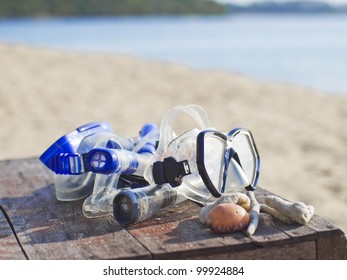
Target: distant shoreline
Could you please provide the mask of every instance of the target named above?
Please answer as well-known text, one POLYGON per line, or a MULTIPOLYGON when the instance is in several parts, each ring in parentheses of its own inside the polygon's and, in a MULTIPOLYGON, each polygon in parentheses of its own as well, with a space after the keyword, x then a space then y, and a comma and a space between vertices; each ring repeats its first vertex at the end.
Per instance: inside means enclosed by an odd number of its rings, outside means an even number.
POLYGON ((35 0, 28 0, 24 1, 18 0, 0 0, 0 17, 6 18, 13 17, 32 17, 63 16, 67 17, 72 16, 96 16, 129 15, 148 15, 159 14, 163 15, 180 14, 222 14, 227 12, 226 6, 217 3, 213 1, 189 0, 148 0, 144 1, 132 0, 100 0, 96 1, 92 0, 47 0, 43 1, 35 0))
POLYGON ((324 2, 316 1, 290 1, 281 3, 268 1, 246 5, 228 4, 223 4, 212 1, 190 0, 173 0, 169 1, 159 0, 152 0, 140 1, 130 0, 124 1, 120 0, 111 2, 107 0, 100 0, 96 3, 90 0, 50 0, 42 1, 32 0, 22 1, 14 0, 12 1, 0 0, 0 19, 17 18, 31 18, 63 17, 124 16, 173 16, 212 15, 222 15, 246 13, 251 14, 341 14, 347 13, 347 5, 332 5, 324 2))
POLYGON ((248 13, 259 14, 264 13, 291 14, 295 13, 298 14, 342 14, 347 13, 347 5, 332 5, 324 2, 316 1, 290 1, 281 3, 268 1, 263 2, 251 4, 246 6, 231 4, 228 5, 228 12, 233 14, 244 13, 248 13))

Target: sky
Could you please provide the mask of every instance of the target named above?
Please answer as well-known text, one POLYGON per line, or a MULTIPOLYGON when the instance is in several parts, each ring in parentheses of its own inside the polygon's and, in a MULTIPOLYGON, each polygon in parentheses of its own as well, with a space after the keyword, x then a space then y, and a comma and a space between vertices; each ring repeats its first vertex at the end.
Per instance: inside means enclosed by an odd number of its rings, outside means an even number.
MULTIPOLYGON (((227 3, 244 4, 255 3, 271 1, 274 2, 287 2, 291 0, 214 0, 221 3, 227 3)), ((317 0, 315 1, 326 2, 332 4, 337 4, 335 5, 342 4, 347 4, 347 0, 317 0)), ((294 0, 296 1, 298 0, 294 0)))

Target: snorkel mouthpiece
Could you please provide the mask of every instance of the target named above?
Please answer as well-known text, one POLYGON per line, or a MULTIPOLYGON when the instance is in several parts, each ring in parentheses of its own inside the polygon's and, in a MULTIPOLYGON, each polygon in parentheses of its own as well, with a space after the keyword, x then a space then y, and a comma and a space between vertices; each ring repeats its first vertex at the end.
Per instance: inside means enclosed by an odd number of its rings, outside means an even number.
POLYGON ((53 155, 49 161, 49 169, 50 169, 58 175, 79 175, 85 172, 86 169, 83 163, 82 155, 75 153, 61 153, 63 154, 53 155))
MULTIPOLYGON (((112 133, 112 129, 109 123, 96 122, 92 122, 79 127, 73 131, 65 135, 60 138, 49 147, 39 158, 42 163, 47 167, 54 172, 58 174, 78 174, 83 173, 78 170, 68 173, 70 160, 76 160, 75 155, 71 155, 77 153, 78 149, 80 148, 81 144, 86 138, 103 132, 112 133), (57 164, 57 158, 55 156, 64 154, 69 155, 70 153, 71 157, 67 155, 64 159, 65 165, 57 164)), ((89 149, 93 148, 93 146, 88 147, 85 145, 89 149)))

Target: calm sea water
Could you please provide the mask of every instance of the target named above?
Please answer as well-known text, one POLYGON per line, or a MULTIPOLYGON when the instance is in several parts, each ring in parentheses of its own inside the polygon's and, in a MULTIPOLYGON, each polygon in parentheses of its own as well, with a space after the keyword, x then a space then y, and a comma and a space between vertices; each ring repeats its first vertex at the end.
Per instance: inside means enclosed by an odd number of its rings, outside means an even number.
POLYGON ((70 50, 100 52, 111 52, 127 54, 149 59, 173 62, 204 69, 221 69, 246 75, 260 80, 285 82, 319 89, 334 93, 347 93, 347 17, 343 15, 236 15, 232 16, 156 17, 68 18, 0 20, 0 41, 32 44, 70 50))

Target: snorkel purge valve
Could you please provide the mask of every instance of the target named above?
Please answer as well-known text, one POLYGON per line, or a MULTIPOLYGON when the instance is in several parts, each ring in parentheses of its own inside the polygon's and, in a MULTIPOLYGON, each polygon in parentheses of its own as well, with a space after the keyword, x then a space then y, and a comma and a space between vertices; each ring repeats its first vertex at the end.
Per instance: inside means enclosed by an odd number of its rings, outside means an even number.
POLYGON ((61 138, 48 149, 40 158, 45 165, 57 174, 55 177, 57 198, 61 200, 75 200, 86 196, 92 191, 83 204, 83 213, 88 217, 97 217, 111 214, 120 224, 129 225, 142 221, 150 217, 161 209, 189 199, 204 205, 214 201, 220 196, 245 189, 254 190, 257 185, 260 162, 259 157, 252 134, 246 129, 237 128, 225 134, 209 128, 207 115, 201 107, 194 105, 188 106, 178 106, 169 110, 163 117, 160 128, 160 133, 154 124, 146 124, 138 137, 127 139, 114 134, 109 124, 93 123, 81 127, 61 138), (198 127, 177 136, 173 129, 176 116, 181 112, 185 112, 196 121, 198 127))

